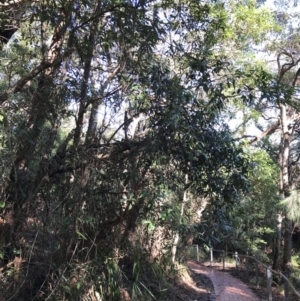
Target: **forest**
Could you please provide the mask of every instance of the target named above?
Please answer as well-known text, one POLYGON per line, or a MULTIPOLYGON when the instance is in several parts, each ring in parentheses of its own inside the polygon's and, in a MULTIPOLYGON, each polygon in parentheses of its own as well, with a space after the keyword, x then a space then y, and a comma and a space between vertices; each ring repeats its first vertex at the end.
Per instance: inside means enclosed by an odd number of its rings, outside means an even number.
POLYGON ((0 175, 1 179, 0 216, 0 301, 63 300, 105 301, 180 300, 171 295, 168 286, 178 271, 178 261, 194 243, 205 253, 211 248, 251 254, 271 263, 273 269, 297 278, 300 292, 300 131, 300 6, 297 1, 219 0, 0 0, 0 175))

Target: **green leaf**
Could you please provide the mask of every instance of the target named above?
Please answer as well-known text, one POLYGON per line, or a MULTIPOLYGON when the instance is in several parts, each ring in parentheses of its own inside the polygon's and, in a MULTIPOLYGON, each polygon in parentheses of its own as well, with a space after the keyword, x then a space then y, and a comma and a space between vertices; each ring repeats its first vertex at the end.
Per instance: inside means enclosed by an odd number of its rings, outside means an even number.
POLYGON ((150 230, 150 231, 154 229, 155 227, 151 221, 149 220, 144 220, 143 219, 142 224, 147 225, 148 225, 148 230, 150 230))
POLYGON ((75 232, 79 235, 78 236, 85 240, 87 240, 87 237, 82 233, 78 231, 75 232))

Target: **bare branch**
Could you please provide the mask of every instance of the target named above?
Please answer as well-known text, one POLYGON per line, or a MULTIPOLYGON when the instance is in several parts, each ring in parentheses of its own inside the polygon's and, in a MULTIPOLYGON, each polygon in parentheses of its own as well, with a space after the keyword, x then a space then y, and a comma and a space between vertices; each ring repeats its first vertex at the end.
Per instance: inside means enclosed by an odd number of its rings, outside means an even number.
POLYGON ((250 141, 250 144, 253 144, 259 141, 263 138, 268 135, 270 135, 276 131, 276 129, 277 131, 280 125, 280 121, 277 121, 277 122, 270 126, 267 130, 263 131, 260 135, 255 137, 255 138, 250 141))
POLYGON ((262 113, 261 117, 265 120, 268 120, 275 119, 279 120, 279 117, 268 117, 264 114, 262 113))
POLYGON ((298 59, 295 61, 293 57, 290 53, 283 49, 282 52, 279 53, 277 57, 278 73, 278 82, 282 82, 281 81, 286 72, 290 70, 292 68, 296 66, 300 61, 300 59, 298 59), (291 59, 291 62, 281 65, 280 60, 280 59, 283 54, 291 59))
POLYGON ((233 140, 237 141, 247 138, 256 138, 256 136, 254 135, 243 135, 243 136, 236 138, 233 140))

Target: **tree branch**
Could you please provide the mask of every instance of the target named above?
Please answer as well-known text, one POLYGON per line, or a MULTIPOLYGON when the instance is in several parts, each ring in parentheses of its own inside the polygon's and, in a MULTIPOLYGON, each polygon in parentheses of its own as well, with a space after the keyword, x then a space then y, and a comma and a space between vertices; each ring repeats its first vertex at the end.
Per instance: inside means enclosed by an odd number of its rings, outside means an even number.
POLYGON ((280 125, 280 121, 277 121, 277 122, 270 126, 267 130, 263 131, 260 135, 255 137, 255 138, 250 141, 250 144, 253 144, 259 141, 263 138, 268 135, 270 135, 276 131, 280 125))
POLYGON ((28 74, 17 82, 14 86, 9 89, 4 93, 1 95, 0 96, 0 104, 1 104, 7 100, 9 95, 9 94, 13 94, 21 91, 24 86, 31 80, 40 73, 44 71, 48 68, 52 66, 52 63, 46 62, 42 62, 40 65, 35 68, 28 74))

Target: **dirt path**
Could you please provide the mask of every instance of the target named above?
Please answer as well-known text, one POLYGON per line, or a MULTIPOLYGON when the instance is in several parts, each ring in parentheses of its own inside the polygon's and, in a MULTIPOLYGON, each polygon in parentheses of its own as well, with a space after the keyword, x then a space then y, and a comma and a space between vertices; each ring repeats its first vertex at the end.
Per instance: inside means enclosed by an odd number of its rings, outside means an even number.
POLYGON ((262 300, 257 297, 251 290, 248 286, 238 279, 233 277, 226 272, 222 272, 206 267, 195 262, 189 261, 187 264, 192 271, 196 273, 200 273, 205 275, 209 277, 212 281, 214 286, 216 298, 217 301, 258 301, 262 300))

